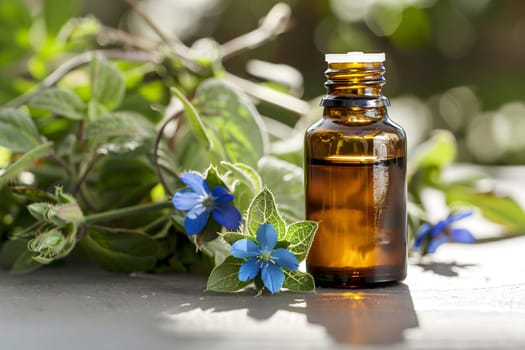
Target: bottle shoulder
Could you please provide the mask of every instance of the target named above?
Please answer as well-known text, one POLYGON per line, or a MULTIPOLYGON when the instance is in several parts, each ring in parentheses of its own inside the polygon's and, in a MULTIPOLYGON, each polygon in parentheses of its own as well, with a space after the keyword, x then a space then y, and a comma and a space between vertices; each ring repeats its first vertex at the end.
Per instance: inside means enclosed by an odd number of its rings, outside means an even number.
POLYGON ((402 157, 406 156, 406 136, 404 130, 398 125, 387 118, 365 124, 339 123, 337 120, 325 118, 316 122, 306 131, 305 138, 305 154, 306 158, 326 159, 334 156, 339 158, 344 157, 354 158, 373 159, 379 161, 402 157))
POLYGON ((350 123, 342 121, 336 119, 322 118, 311 125, 306 131, 306 135, 319 135, 325 133, 333 133, 335 132, 346 136, 357 135, 369 135, 392 134, 397 136, 402 139, 406 139, 406 134, 402 126, 392 120, 387 115, 386 117, 375 121, 355 123, 350 123))

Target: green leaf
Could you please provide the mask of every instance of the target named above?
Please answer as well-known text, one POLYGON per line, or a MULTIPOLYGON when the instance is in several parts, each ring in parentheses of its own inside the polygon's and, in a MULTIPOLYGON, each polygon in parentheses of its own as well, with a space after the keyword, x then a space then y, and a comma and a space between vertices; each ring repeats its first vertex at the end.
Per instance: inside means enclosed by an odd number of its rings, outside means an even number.
POLYGON ((283 288, 289 289, 290 291, 299 292, 311 292, 315 291, 315 283, 313 277, 308 273, 302 272, 298 270, 294 271, 291 271, 284 269, 285 279, 283 284, 283 288))
POLYGON ((220 292, 235 292, 241 290, 251 283, 251 281, 240 281, 238 278, 238 273, 243 261, 232 256, 228 256, 223 263, 215 267, 210 274, 207 283, 206 290, 220 292))
POLYGON ((291 224, 288 228, 284 240, 291 242, 287 249, 295 255, 299 262, 303 261, 307 256, 318 228, 318 223, 311 221, 302 221, 295 223, 291 224))
POLYGON ((30 200, 34 202, 38 202, 42 201, 52 203, 57 203, 57 198, 49 192, 43 190, 28 186, 10 186, 9 190, 18 195, 23 196, 30 200))
POLYGON ((104 232, 94 229, 90 229, 88 233, 82 238, 81 245, 89 257, 96 261, 99 265, 108 270, 115 272, 128 273, 140 271, 146 271, 151 269, 155 266, 158 247, 156 241, 146 235, 142 234, 125 231, 113 233, 104 232))
POLYGON ((87 107, 87 111, 88 121, 92 121, 97 119, 97 118, 101 116, 106 115, 110 112, 105 106, 98 102, 93 100, 91 100, 90 102, 89 100, 87 107))
POLYGON ((86 129, 86 136, 90 139, 108 139, 114 137, 123 137, 127 139, 138 137, 152 137, 155 133, 154 125, 140 114, 129 112, 114 112, 101 117, 89 123, 86 129))
POLYGON ((268 223, 273 225, 277 231, 279 240, 283 239, 286 233, 286 224, 280 215, 275 202, 274 195, 266 188, 258 194, 253 200, 248 210, 247 219, 248 232, 254 237, 259 226, 265 223, 268 223))
POLYGON ((195 108, 188 100, 181 91, 174 87, 171 87, 170 91, 176 98, 180 100, 183 105, 185 111, 185 115, 198 141, 203 145, 205 149, 210 150, 212 146, 210 142, 208 133, 201 118, 199 114, 195 108))
POLYGON ((244 234, 236 232, 228 232, 219 235, 229 244, 232 245, 237 241, 243 239, 249 239, 253 240, 255 239, 251 236, 244 234))
POLYGON ((212 190, 218 186, 222 186, 227 187, 224 183, 222 179, 219 175, 216 168, 213 166, 209 166, 207 170, 206 168, 205 175, 205 179, 211 191, 212 190))
POLYGON ((38 108, 51 111, 54 113, 73 120, 82 120, 86 113, 86 106, 76 94, 68 90, 53 88, 44 91, 36 96, 30 101, 30 105, 38 108))
POLYGON ((447 204, 452 205, 457 204, 462 205, 473 206, 479 208, 484 216, 491 221, 501 224, 507 227, 513 232, 520 232, 525 230, 525 213, 519 204, 515 202, 512 198, 499 196, 494 193, 484 193, 474 192, 472 189, 463 187, 453 187, 445 190, 447 204))
POLYGON ((230 184, 230 187, 233 191, 235 197, 234 204, 242 213, 248 208, 254 196, 262 190, 262 181, 258 173, 252 168, 244 164, 238 163, 234 164, 223 161, 220 165, 227 172, 225 176, 230 184))
POLYGON ((76 17, 80 8, 80 4, 78 0, 70 0, 66 1, 60 0, 47 0, 43 2, 43 15, 46 26, 46 29, 48 36, 53 36, 57 34, 60 30, 64 24, 66 24, 69 19, 73 17, 76 17))
POLYGON ((190 169, 198 171, 203 171, 208 167, 210 163, 208 151, 198 140, 194 134, 190 132, 181 132, 181 139, 177 142, 177 146, 174 151, 165 152, 166 156, 162 160, 168 157, 173 158, 169 160, 177 163, 173 165, 169 164, 175 169, 177 168, 184 170, 190 169))
POLYGON ((28 243, 27 240, 16 239, 5 242, 0 249, 0 267, 4 268, 17 273, 23 273, 30 272, 43 266, 32 259, 32 254, 27 247, 28 243))
POLYGON ((116 66, 110 62, 100 57, 97 57, 93 59, 91 66, 91 101, 97 102, 110 110, 112 110, 119 106, 123 98, 125 90, 125 83, 124 76, 116 66))
POLYGON ((302 168, 283 160, 270 156, 266 156, 261 159, 258 164, 259 173, 265 184, 275 195, 277 203, 279 203, 279 210, 293 221, 304 218, 304 173, 302 168))
POLYGON ((199 85, 193 103, 201 115, 213 143, 212 148, 222 159, 234 163, 240 162, 255 167, 259 159, 266 153, 268 136, 263 131, 262 120, 255 108, 247 98, 235 90, 222 80, 216 79, 208 79, 199 85))
POLYGON ((151 163, 147 157, 140 157, 126 158, 116 155, 112 155, 105 158, 100 168, 99 177, 104 180, 96 182, 96 189, 99 194, 101 204, 101 208, 105 209, 135 205, 149 195, 149 191, 159 182, 151 163))
POLYGON ((408 172, 410 176, 419 168, 436 167, 441 168, 451 164, 455 159, 457 152, 457 147, 455 137, 449 130, 434 130, 431 135, 430 139, 425 142, 420 144, 412 153, 409 163, 410 167, 408 172))
POLYGON ((12 181, 14 181, 19 174, 33 167, 35 161, 45 156, 51 148, 53 144, 51 143, 46 143, 38 146, 25 154, 9 166, 1 173, 0 178, 0 189, 6 184, 12 181))
POLYGON ((30 116, 18 110, 11 108, 0 110, 0 145, 12 151, 22 153, 28 151, 41 144, 40 136, 34 123, 30 116))

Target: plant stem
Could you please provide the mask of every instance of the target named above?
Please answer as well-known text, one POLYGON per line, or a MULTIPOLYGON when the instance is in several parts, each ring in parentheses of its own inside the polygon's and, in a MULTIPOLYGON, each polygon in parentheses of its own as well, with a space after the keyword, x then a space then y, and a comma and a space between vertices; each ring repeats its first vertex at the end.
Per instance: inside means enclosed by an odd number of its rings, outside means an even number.
POLYGON ((84 170, 79 179, 73 191, 73 195, 74 195, 78 194, 82 186, 86 180, 89 174, 97 162, 103 158, 103 154, 97 154, 93 156, 93 157, 86 165, 84 170))
POLYGON ((225 75, 225 79, 249 95, 295 113, 301 116, 307 114, 310 108, 308 103, 291 95, 284 93, 278 91, 242 78, 232 74, 226 73, 225 75))
POLYGON ((264 17, 260 26, 254 30, 233 39, 221 45, 220 50, 222 59, 227 58, 248 49, 252 49, 266 43, 287 30, 290 22, 291 14, 291 10, 289 5, 285 3, 279 3, 272 7, 266 16, 264 17))
POLYGON ((199 72, 202 68, 195 60, 192 55, 191 49, 184 44, 179 38, 173 35, 170 37, 163 32, 162 30, 149 15, 146 9, 141 6, 138 0, 125 0, 133 9, 146 23, 155 33, 161 40, 181 61, 187 68, 195 72, 199 72))
POLYGON ((163 134, 166 127, 170 122, 177 120, 180 116, 182 112, 180 112, 168 118, 162 125, 157 134, 154 146, 153 155, 153 161, 155 168, 156 173, 158 178, 166 193, 172 193, 166 182, 161 169, 159 162, 159 156, 158 154, 163 134))
POLYGON ((163 209, 172 208, 171 202, 167 201, 165 202, 159 202, 153 203, 143 204, 117 209, 89 215, 85 217, 85 223, 90 224, 101 222, 108 221, 147 212, 158 211, 163 209))

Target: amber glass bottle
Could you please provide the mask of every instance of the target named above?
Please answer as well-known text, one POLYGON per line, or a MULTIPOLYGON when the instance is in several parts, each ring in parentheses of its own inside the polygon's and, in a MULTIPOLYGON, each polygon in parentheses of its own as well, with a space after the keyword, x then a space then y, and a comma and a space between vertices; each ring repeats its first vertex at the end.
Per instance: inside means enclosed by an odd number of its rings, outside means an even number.
POLYGON ((384 54, 366 54, 359 52, 325 55, 329 68, 325 71, 328 94, 321 101, 324 111, 322 118, 307 130, 305 138, 305 186, 307 219, 321 222, 307 260, 307 268, 320 286, 339 287, 360 287, 403 280, 406 276, 407 238, 406 187, 406 137, 402 128, 389 119, 386 108, 390 103, 380 90, 385 82, 384 54))

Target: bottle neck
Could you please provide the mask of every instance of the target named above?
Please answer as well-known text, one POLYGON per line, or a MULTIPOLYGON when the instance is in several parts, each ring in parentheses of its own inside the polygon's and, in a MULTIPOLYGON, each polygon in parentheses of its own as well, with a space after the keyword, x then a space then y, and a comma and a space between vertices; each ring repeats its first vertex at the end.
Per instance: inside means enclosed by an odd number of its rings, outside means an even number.
POLYGON ((321 106, 328 107, 336 107, 340 108, 345 107, 374 108, 379 108, 389 106, 389 101, 382 93, 382 87, 386 81, 384 77, 385 68, 382 62, 330 62, 325 73, 327 80, 325 83, 327 90, 327 95, 321 100, 321 106))
POLYGON ((337 123, 348 125, 353 124, 368 124, 380 121, 387 117, 387 112, 386 107, 358 107, 354 106, 348 107, 334 107, 326 106, 324 109, 323 118, 337 120, 337 123))

